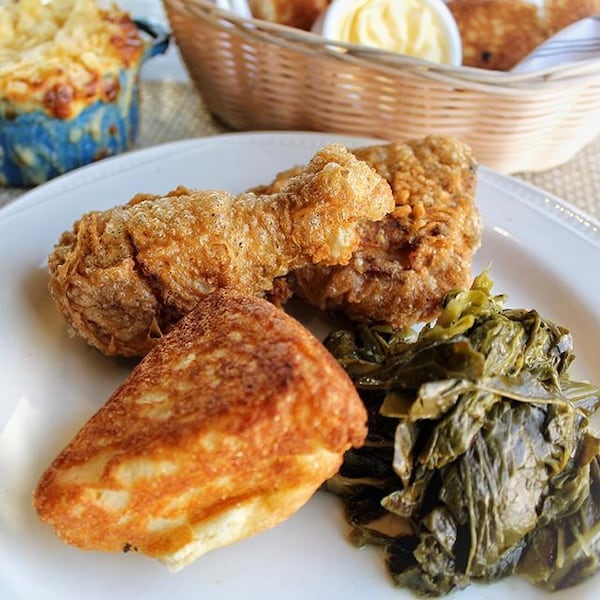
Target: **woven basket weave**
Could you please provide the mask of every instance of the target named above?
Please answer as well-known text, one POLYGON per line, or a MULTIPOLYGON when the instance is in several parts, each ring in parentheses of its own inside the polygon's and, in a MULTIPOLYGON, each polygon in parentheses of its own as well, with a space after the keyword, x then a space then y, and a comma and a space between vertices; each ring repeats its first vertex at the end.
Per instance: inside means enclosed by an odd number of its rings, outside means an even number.
POLYGON ((210 2, 202 0, 163 0, 179 50, 191 76, 211 112, 231 128, 237 130, 313 130, 354 134, 393 140, 404 140, 434 134, 455 135, 471 145, 480 162, 505 173, 544 170, 565 162, 600 133, 600 60, 593 60, 536 73, 516 75, 462 67, 448 67, 394 54, 346 44, 336 44, 310 33, 254 19, 243 19, 218 9, 210 2))

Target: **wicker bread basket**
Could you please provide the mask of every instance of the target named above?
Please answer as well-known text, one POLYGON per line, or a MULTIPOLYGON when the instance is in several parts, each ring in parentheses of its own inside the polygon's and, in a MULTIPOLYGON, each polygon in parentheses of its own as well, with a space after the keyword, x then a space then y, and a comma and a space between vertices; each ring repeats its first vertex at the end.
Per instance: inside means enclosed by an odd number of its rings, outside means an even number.
POLYGON ((600 133, 600 60, 592 60, 529 74, 516 75, 463 67, 448 67, 394 54, 346 44, 335 44, 314 34, 258 20, 240 18, 204 0, 163 0, 176 42, 191 76, 211 112, 228 126, 237 130, 313 130, 354 134, 385 139, 404 140, 432 134, 456 135, 471 145, 481 163, 506 173, 544 170, 565 162, 600 133))

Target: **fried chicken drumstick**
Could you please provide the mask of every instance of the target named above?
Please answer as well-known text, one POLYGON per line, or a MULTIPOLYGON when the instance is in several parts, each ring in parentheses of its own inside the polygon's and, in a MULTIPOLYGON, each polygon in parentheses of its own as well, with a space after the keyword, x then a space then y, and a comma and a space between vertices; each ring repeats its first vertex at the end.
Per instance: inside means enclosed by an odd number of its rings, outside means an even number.
MULTIPOLYGON (((429 321, 437 315, 442 297, 452 288, 469 286, 473 254, 481 242, 482 224, 475 202, 477 166, 469 147, 453 138, 442 136, 431 136, 407 142, 369 146, 352 150, 355 156, 371 165, 391 186, 395 201, 395 209, 380 222, 363 221, 358 228, 362 242, 347 265, 312 265, 296 270, 285 279, 276 282, 273 301, 282 303, 293 293, 303 297, 318 308, 343 312, 354 321, 389 324, 398 328, 429 321)), ((271 193, 283 187, 291 176, 297 172, 297 168, 280 173, 270 185, 255 189, 262 193, 271 193)))
POLYGON ((218 288, 234 288, 246 294, 261 296, 272 289, 274 279, 309 264, 342 264, 347 262, 359 243, 358 222, 381 219, 394 205, 389 185, 370 167, 357 159, 340 145, 331 144, 317 153, 306 168, 288 181, 279 192, 267 196, 247 193, 234 196, 224 191, 195 191, 179 188, 165 196, 137 195, 126 206, 85 214, 74 226, 73 231, 65 232, 49 257, 50 293, 71 327, 89 343, 108 355, 139 356, 146 354, 180 318, 191 311, 199 300, 218 288))

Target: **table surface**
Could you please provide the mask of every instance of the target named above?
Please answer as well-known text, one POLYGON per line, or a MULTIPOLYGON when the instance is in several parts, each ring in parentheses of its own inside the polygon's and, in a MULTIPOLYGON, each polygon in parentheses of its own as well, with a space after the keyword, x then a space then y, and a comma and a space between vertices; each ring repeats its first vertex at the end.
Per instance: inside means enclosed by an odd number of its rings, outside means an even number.
MULTIPOLYGON (((142 69, 140 129, 135 148, 143 148, 177 140, 215 135, 229 130, 214 120, 208 111, 200 94, 191 83, 174 44, 172 44, 166 55, 153 58, 142 69)), ((536 173, 519 173, 514 176, 526 181, 562 199, 595 219, 600 219, 600 136, 584 148, 570 161, 556 168, 536 173)), ((161 22, 168 27, 166 18, 159 0, 120 0, 119 4, 132 12, 133 16, 140 16, 161 22)), ((0 208, 10 202, 16 202, 25 190, 0 188, 0 208)))

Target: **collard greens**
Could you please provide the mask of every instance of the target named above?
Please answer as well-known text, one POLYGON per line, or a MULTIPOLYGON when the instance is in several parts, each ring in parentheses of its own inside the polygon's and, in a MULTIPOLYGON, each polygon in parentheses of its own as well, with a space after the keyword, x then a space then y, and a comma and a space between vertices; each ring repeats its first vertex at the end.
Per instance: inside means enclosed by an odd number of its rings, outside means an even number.
POLYGON ((447 294, 438 321, 423 328, 418 335, 358 325, 355 330, 334 332, 324 342, 351 376, 369 411, 369 434, 365 447, 347 452, 341 472, 327 483, 327 488, 343 497, 354 543, 382 545, 395 582, 425 596, 439 596, 464 587, 472 580, 490 581, 516 572, 551 590, 573 585, 600 569, 600 441, 589 430, 589 416, 600 407, 600 388, 570 379, 568 370, 574 358, 569 331, 541 317, 536 311, 504 309, 505 297, 491 294, 492 283, 486 272, 475 279, 471 289, 447 294))

